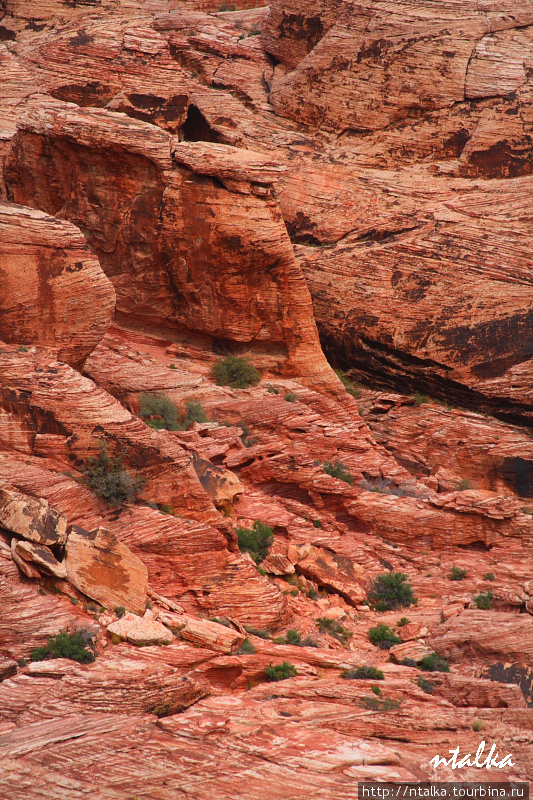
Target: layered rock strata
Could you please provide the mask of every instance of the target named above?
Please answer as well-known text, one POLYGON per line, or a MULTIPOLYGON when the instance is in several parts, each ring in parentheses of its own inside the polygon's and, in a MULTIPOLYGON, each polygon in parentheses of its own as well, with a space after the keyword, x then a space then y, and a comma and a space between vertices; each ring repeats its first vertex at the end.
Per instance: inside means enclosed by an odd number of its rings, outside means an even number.
POLYGON ((0 340, 24 345, 38 344, 47 346, 55 351, 59 360, 80 368, 105 333, 111 321, 115 306, 114 290, 80 231, 71 224, 32 209, 9 204, 0 204, 0 275, 2 279, 0 299, 0 340))

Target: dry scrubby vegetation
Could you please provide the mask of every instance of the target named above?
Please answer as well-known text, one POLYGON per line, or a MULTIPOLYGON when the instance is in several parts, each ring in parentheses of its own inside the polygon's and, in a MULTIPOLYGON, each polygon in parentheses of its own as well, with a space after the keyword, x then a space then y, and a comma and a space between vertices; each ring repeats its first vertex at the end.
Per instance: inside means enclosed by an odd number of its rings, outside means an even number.
POLYGON ((85 472, 87 484, 91 490, 111 506, 118 507, 127 502, 136 502, 145 482, 140 478, 132 476, 123 466, 123 458, 120 454, 113 457, 109 455, 105 444, 101 443, 98 457, 88 460, 85 472))
POLYGON ((354 482, 354 477, 348 470, 347 466, 339 460, 333 462, 329 461, 324 462, 323 466, 324 472, 331 476, 347 483, 352 487, 354 482))
POLYGON ((252 529, 241 527, 235 528, 238 538, 238 542, 241 552, 248 552, 256 563, 259 564, 267 557, 274 540, 272 528, 264 523, 255 521, 252 529))
POLYGON ((184 410, 181 414, 175 403, 167 395, 160 393, 142 393, 140 399, 139 415, 149 426, 157 430, 164 429, 173 431, 180 430, 187 430, 193 422, 203 423, 208 421, 207 415, 201 403, 196 398, 188 398, 184 404, 184 410))
POLYGON ((30 655, 31 662, 42 661, 49 658, 65 658, 73 660, 80 663, 91 663, 95 661, 94 646, 94 637, 92 633, 86 629, 82 628, 70 633, 63 631, 56 635, 48 638, 48 643, 43 646, 35 648, 30 655))
POLYGON ((490 591, 485 594, 481 593, 473 597, 473 600, 478 608, 478 609, 483 610, 490 610, 492 607, 492 603, 493 595, 490 591))
POLYGON ((261 374, 247 358, 230 355, 222 359, 217 360, 214 364, 211 370, 211 377, 218 385, 241 389, 249 388, 252 385, 258 384, 261 378, 261 374))
POLYGON ((450 573, 449 577, 451 581, 457 581, 464 580, 467 576, 467 570, 460 568, 456 566, 453 566, 450 573))
POLYGON ((366 710, 384 712, 400 709, 400 702, 391 698, 385 698, 381 699, 376 696, 362 696, 359 702, 362 708, 366 710))
POLYGON ((345 679, 368 680, 384 680, 384 673, 380 670, 374 667, 366 665, 355 668, 347 669, 342 672, 341 677, 345 679))
POLYGON ((347 644, 349 640, 353 635, 353 633, 344 628, 342 624, 336 620, 324 617, 320 617, 315 621, 320 633, 325 633, 329 634, 345 645, 347 644))
POLYGON ((343 384, 346 390, 350 395, 356 399, 359 399, 361 396, 361 387, 356 383, 350 379, 342 369, 335 369, 334 371, 343 384))
POLYGON ((281 664, 268 666, 264 670, 269 681, 274 682, 284 680, 295 676, 298 674, 296 668, 290 663, 285 661, 281 664))
POLYGON ((401 640, 388 625, 382 623, 369 629, 368 634, 369 639, 373 644, 381 649, 389 649, 393 646, 401 643, 401 640))
POLYGON ((391 571, 374 579, 368 594, 368 601, 372 607, 379 612, 393 610, 414 605, 418 602, 404 573, 391 571))

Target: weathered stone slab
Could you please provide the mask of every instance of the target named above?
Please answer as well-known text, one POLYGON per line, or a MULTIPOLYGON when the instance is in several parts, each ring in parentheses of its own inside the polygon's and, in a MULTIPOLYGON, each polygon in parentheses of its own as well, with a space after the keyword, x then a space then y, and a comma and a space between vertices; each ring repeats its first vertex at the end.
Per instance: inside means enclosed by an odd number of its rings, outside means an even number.
POLYGON ((109 608, 121 607, 137 613, 143 613, 146 606, 148 583, 147 569, 141 560, 136 556, 108 530, 101 528, 93 532, 89 532, 78 526, 70 526, 65 561, 68 582, 92 599, 109 608))
POLYGON ((46 500, 34 498, 4 486, 0 490, 0 525, 9 531, 31 541, 47 545, 65 544, 68 518, 54 509, 50 508, 46 500))
POLYGON ((194 454, 193 461, 193 465, 196 472, 203 487, 208 493, 216 506, 220 506, 232 502, 235 496, 244 492, 244 486, 238 478, 236 474, 229 470, 214 464, 194 454))
POLYGON ((12 540, 12 546, 17 555, 26 562, 30 562, 38 568, 42 568, 47 572, 60 579, 65 579, 67 574, 65 565, 57 560, 50 549, 45 546, 26 541, 16 540, 12 540))
POLYGON ((234 652, 245 640, 245 635, 234 629, 209 620, 195 618, 186 614, 181 615, 168 612, 159 612, 158 619, 165 625, 175 632, 180 634, 181 638, 203 647, 225 653, 234 652))
POLYGON ((19 540, 14 538, 11 543, 11 555, 13 560, 21 572, 27 577, 33 579, 38 579, 42 576, 37 568, 32 564, 23 559, 17 552, 17 547, 19 540))
POLYGON ((155 620, 151 612, 147 612, 143 618, 130 613, 125 614, 122 618, 110 624, 107 629, 112 636, 129 642, 136 645, 162 645, 169 644, 173 641, 174 636, 166 626, 155 620))
POLYGON ((364 569, 347 557, 313 545, 304 559, 298 562, 298 570, 321 585, 335 590, 342 594, 353 605, 359 604, 365 598, 366 594, 364 587, 364 569))

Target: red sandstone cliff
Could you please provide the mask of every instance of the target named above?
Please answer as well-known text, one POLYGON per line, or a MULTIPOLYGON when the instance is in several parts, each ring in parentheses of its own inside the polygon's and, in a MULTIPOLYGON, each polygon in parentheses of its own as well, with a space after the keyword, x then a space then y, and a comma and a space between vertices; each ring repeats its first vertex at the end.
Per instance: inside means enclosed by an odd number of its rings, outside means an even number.
POLYGON ((200 798, 356 798, 358 780, 490 780, 490 770, 431 768, 430 759, 456 746, 474 753, 481 739, 495 741, 516 762, 499 779, 530 780, 533 647, 531 375, 530 50, 533 4, 492 2, 274 2, 268 10, 248 0, 80 4, 10 0, 0 10, 0 572, 0 792, 10 799, 171 797, 200 798), (209 422, 193 422, 184 430, 153 430, 138 414, 145 393, 166 395, 182 411, 191 397, 201 403, 209 422), (84 665, 65 658, 27 661, 34 648, 62 630, 80 629, 92 638, 97 660, 84 665), (365 603, 373 579, 390 571, 405 573, 419 602, 407 608, 379 612, 365 603), (224 353, 246 354, 262 372, 261 382, 246 389, 215 385, 210 367, 224 353), (98 454, 121 464, 133 493, 124 502, 108 504, 89 481, 98 454), (331 362, 394 390, 428 390, 473 410, 438 405, 429 398, 342 387, 322 352, 318 334, 331 362), (256 520, 272 527, 271 551, 259 566, 239 548, 236 527, 252 528, 256 520), (367 631, 378 623, 394 627, 398 640, 389 652, 372 644, 367 631), (412 665, 432 652, 450 661, 451 672, 425 672, 412 665), (265 670, 287 660, 298 673, 272 686, 265 670), (380 668, 384 680, 345 679, 342 672, 361 666, 380 668), (474 597, 491 593, 490 608, 479 608, 474 597))

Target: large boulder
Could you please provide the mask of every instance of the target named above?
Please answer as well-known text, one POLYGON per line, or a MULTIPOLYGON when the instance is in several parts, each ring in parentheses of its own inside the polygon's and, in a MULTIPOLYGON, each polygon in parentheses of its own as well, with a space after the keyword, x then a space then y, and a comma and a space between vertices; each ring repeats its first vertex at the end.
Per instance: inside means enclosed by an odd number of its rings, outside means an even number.
POLYGON ((140 646, 151 645, 163 645, 170 644, 174 637, 169 628, 154 619, 152 613, 147 611, 142 618, 132 613, 128 613, 118 620, 110 624, 107 629, 114 640, 126 640, 132 644, 140 646))
POLYGON ((122 607, 138 614, 145 612, 148 584, 148 572, 142 561, 136 556, 109 531, 103 528, 90 532, 74 524, 70 529, 65 551, 65 561, 68 581, 85 595, 109 608, 122 607))
POLYGON ((17 492, 6 486, 0 486, 0 526, 12 533, 31 541, 45 545, 62 545, 66 542, 67 528, 67 518, 59 512, 49 507, 48 502, 42 499, 33 497, 17 492))

